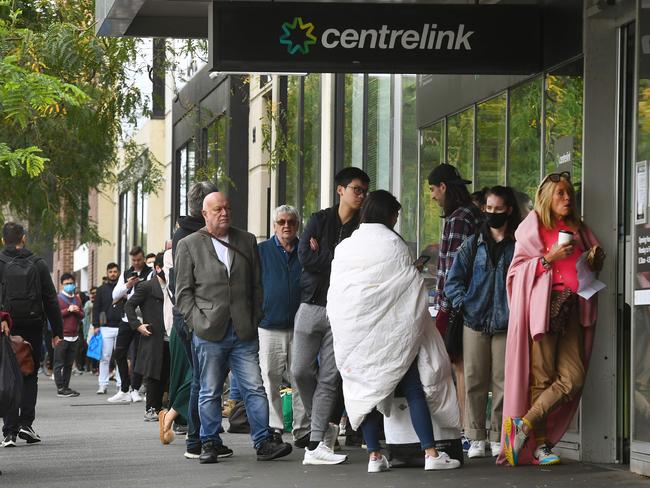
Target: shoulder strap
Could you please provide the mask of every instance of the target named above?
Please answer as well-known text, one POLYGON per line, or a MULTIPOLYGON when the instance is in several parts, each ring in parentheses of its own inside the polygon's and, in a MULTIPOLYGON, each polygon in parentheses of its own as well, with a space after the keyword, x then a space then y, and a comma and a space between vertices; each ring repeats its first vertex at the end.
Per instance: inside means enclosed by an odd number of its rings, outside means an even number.
POLYGON ((215 236, 205 229, 201 229, 199 232, 210 237, 215 239, 221 244, 229 249, 231 249, 235 252, 243 257, 246 261, 251 269, 252 271, 252 264, 248 256, 242 251, 228 242, 225 241, 215 236))

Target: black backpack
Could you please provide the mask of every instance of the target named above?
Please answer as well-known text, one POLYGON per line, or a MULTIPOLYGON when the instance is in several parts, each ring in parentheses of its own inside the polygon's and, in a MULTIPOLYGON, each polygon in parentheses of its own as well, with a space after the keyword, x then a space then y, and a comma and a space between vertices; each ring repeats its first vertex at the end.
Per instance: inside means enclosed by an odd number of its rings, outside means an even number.
POLYGON ((41 293, 41 285, 39 273, 35 263, 37 258, 33 256, 25 257, 21 256, 11 257, 0 253, 0 262, 4 264, 0 281, 0 306, 2 310, 8 312, 16 322, 29 322, 43 319, 43 307, 41 293))

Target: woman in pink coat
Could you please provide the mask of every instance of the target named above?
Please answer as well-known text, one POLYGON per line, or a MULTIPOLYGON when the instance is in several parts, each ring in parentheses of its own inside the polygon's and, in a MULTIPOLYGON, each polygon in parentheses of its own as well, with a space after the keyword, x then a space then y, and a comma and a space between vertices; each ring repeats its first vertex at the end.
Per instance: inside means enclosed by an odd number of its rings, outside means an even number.
POLYGON ((498 460, 512 465, 527 464, 549 465, 560 463, 559 457, 551 449, 563 436, 576 411, 584 382, 591 352, 596 314, 596 296, 586 300, 578 296, 578 280, 576 266, 579 258, 586 252, 588 265, 595 271, 601 270, 604 254, 592 232, 581 220, 576 208, 576 198, 568 172, 550 174, 544 178, 537 190, 534 211, 530 213, 517 230, 515 252, 507 279, 510 314, 506 350, 502 441, 503 451, 498 460))

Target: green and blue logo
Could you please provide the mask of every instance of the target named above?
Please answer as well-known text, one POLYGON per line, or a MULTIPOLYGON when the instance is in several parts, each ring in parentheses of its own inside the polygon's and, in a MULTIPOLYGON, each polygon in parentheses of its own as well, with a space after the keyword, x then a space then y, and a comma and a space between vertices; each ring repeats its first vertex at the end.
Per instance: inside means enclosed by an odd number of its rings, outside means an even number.
POLYGON ((314 25, 310 22, 304 23, 301 17, 295 17, 292 22, 284 22, 282 26, 282 31, 283 33, 280 38, 280 44, 286 45, 289 54, 293 55, 299 52, 302 54, 309 54, 309 46, 316 44, 317 40, 316 36, 313 35, 314 25))

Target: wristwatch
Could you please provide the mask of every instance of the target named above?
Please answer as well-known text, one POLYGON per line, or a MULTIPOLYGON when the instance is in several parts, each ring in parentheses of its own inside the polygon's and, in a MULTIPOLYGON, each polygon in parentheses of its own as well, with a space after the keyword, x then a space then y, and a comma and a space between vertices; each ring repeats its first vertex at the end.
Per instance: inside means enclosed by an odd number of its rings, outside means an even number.
POLYGON ((543 255, 540 259, 540 261, 544 269, 549 270, 551 269, 551 263, 548 262, 544 256, 543 255))

